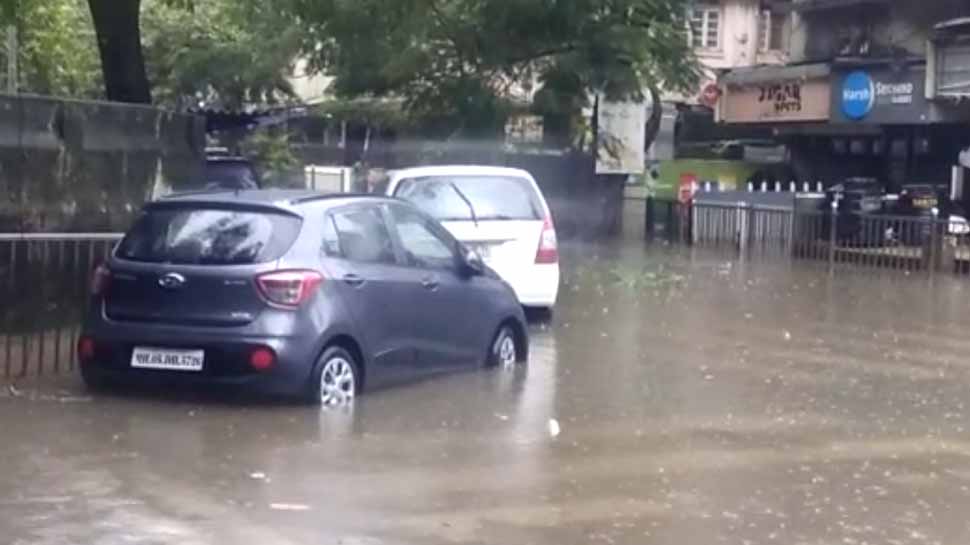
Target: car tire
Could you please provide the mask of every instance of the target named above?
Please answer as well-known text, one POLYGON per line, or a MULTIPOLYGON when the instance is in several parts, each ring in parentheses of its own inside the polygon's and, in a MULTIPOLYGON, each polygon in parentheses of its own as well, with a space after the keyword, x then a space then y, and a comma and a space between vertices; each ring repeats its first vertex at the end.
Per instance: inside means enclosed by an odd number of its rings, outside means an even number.
POLYGON ((531 322, 542 324, 552 322, 554 312, 552 307, 525 307, 526 318, 531 322))
POLYGON ((347 406, 352 404, 361 390, 361 380, 360 365, 352 354, 341 346, 331 346, 325 350, 316 363, 306 394, 306 401, 311 404, 323 406, 347 406))
POLYGON ((488 367, 496 367, 511 368, 516 366, 519 361, 519 347, 513 327, 507 324, 503 324, 498 330, 489 346, 487 364, 488 367))

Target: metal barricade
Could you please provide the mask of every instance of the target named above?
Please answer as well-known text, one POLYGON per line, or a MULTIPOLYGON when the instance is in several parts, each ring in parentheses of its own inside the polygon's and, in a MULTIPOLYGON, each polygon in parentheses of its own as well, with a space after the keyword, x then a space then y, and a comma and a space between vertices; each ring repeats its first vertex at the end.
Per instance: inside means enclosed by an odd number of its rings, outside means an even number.
POLYGON ((71 370, 75 364, 74 350, 81 318, 88 300, 88 282, 90 273, 97 264, 107 258, 121 235, 112 233, 46 233, 42 234, 0 234, 0 295, 4 304, 0 308, 0 379, 16 379, 71 370))

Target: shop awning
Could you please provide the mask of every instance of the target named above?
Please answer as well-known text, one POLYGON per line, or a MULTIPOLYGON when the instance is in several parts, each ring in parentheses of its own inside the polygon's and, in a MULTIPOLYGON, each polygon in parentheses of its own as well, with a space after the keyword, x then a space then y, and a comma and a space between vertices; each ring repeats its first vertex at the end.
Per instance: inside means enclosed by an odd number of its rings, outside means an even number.
POLYGON ((785 81, 798 81, 828 78, 831 73, 831 66, 827 63, 778 66, 762 66, 739 68, 723 74, 719 80, 720 85, 735 86, 744 86, 785 81))
POLYGON ((828 123, 811 123, 809 124, 797 124, 783 125, 775 127, 773 131, 777 137, 798 136, 846 137, 856 136, 879 136, 885 133, 881 127, 873 125, 840 125, 828 123))
POLYGON ((809 12, 868 5, 875 6, 884 6, 889 4, 891 0, 794 0, 792 3, 792 9, 799 12, 809 12))

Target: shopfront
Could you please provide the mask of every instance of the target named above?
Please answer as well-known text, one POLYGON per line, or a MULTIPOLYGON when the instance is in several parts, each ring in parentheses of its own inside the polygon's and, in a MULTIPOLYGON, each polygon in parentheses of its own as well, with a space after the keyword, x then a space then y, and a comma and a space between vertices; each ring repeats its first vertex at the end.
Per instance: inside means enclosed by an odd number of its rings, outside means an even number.
POLYGON ((790 163, 799 179, 827 184, 837 183, 849 177, 864 177, 879 180, 888 192, 897 192, 908 184, 932 184, 945 187, 949 182, 960 151, 970 147, 970 107, 951 101, 927 99, 926 61, 910 59, 856 62, 837 62, 795 66, 763 67, 735 70, 723 75, 719 82, 723 94, 717 105, 718 120, 723 123, 770 127, 777 138, 787 146, 790 163))
POLYGON ((831 126, 843 129, 845 136, 832 137, 832 151, 845 163, 866 166, 861 174, 882 180, 889 191, 894 192, 912 184, 930 184, 941 187, 948 186, 956 159, 970 141, 970 132, 966 128, 970 118, 970 111, 946 103, 928 100, 926 90, 926 62, 887 62, 876 64, 846 64, 834 66, 832 71, 831 126))

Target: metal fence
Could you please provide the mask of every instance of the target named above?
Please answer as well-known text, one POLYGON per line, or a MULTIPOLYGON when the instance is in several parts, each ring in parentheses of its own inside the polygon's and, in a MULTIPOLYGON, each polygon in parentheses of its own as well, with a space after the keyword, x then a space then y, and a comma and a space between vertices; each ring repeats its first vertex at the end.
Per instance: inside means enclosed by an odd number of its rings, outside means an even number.
POLYGON ((4 304, 0 308, 0 380, 18 379, 73 369, 75 364, 75 347, 81 318, 87 304, 89 272, 108 255, 121 235, 82 233, 78 234, 50 233, 46 234, 0 234, 0 295, 4 304))
POLYGON ((833 266, 845 265, 937 273, 952 273, 970 276, 970 227, 965 222, 937 217, 935 212, 921 216, 909 216, 837 211, 809 210, 744 203, 684 203, 648 199, 646 233, 648 239, 660 238, 699 247, 730 248, 745 256, 773 255, 794 259, 826 262, 833 266))

